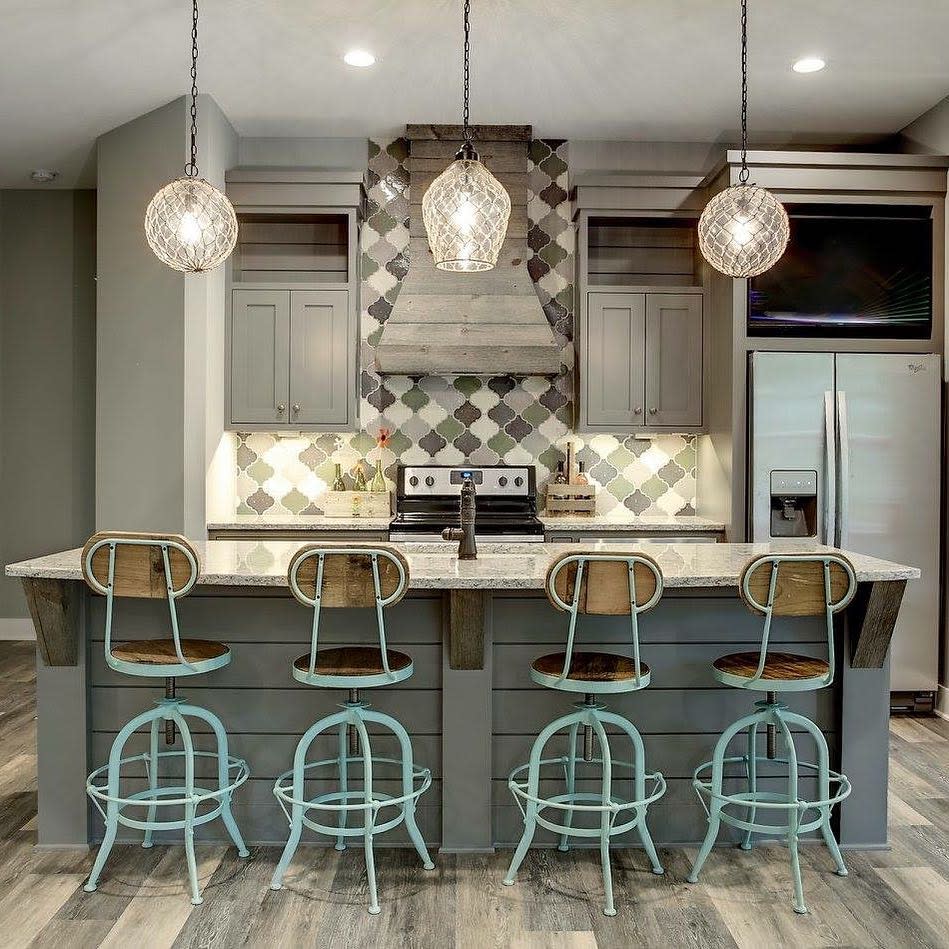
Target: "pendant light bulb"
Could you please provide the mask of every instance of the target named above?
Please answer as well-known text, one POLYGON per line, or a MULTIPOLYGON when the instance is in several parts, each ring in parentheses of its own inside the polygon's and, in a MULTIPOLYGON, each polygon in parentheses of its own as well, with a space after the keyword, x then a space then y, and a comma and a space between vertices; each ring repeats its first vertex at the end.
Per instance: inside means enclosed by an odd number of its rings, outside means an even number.
POLYGON ((207 181, 198 177, 196 140, 197 136, 197 35, 198 13, 197 0, 193 0, 192 41, 191 136, 191 155, 183 177, 179 177, 158 191, 149 204, 145 216, 145 234, 150 248, 161 261, 175 270, 192 273, 208 271, 220 265, 232 252, 236 243, 238 227, 235 212, 226 195, 207 181))
POLYGON ((734 278, 746 278, 759 275, 770 269, 781 258, 788 244, 790 233, 788 214, 779 200, 768 191, 748 183, 749 171, 747 164, 747 0, 741 0, 741 69, 742 79, 741 96, 742 164, 738 183, 714 196, 703 211, 698 224, 699 248, 705 260, 719 272, 734 278))
POLYGON ((469 123, 469 26, 470 0, 464 0, 464 142, 451 165, 432 182, 422 199, 422 217, 436 269, 457 272, 475 272, 489 270, 495 266, 505 238, 511 210, 510 198, 503 186, 480 160, 474 148, 469 123))

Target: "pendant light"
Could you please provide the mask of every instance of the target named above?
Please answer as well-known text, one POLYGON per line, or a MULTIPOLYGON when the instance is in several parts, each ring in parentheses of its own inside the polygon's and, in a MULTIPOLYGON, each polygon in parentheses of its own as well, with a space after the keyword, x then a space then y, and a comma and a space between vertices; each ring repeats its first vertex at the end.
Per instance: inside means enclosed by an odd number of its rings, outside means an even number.
POLYGON ((473 272, 489 270, 495 266, 506 232, 511 210, 511 201, 505 189, 480 160, 473 145, 469 119, 469 104, 470 0, 464 0, 464 77, 463 144, 451 165, 432 182, 422 199, 422 216, 436 268, 456 272, 473 272))
POLYGON ((704 210, 698 224, 699 243, 702 255, 714 268, 727 276, 742 278, 755 276, 769 270, 783 255, 789 241, 789 220, 784 207, 769 191, 748 183, 749 171, 747 164, 747 0, 741 0, 741 167, 738 184, 730 187, 713 197, 704 210))
POLYGON ((185 167, 185 175, 176 179, 157 192, 149 204, 145 216, 145 231, 148 244, 159 259, 174 270, 190 273, 209 271, 222 263, 233 251, 237 236, 237 220, 233 207, 225 195, 206 180, 198 176, 197 160, 197 43, 198 9, 197 0, 193 0, 192 36, 190 160, 185 167))

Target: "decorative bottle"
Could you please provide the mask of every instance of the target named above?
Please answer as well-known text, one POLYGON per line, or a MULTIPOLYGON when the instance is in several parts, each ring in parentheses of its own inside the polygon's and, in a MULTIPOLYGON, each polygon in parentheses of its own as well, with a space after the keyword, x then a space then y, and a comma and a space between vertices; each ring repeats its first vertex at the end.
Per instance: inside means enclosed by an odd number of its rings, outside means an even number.
POLYGON ((563 485, 568 483, 564 468, 564 462, 558 462, 557 471, 554 480, 554 484, 563 485))
POLYGON ((332 490, 338 492, 346 490, 345 484, 342 477, 341 467, 341 463, 335 463, 335 475, 332 487, 332 490))
POLYGON ((584 462, 578 462, 578 470, 573 482, 578 485, 589 485, 588 476, 584 472, 584 462))
POLYGON ((359 492, 363 492, 367 490, 367 485, 362 464, 360 461, 356 466, 353 490, 359 492))
POLYGON ((375 473, 371 481, 369 488, 370 492, 375 493, 387 493, 388 488, 383 471, 381 457, 375 462, 375 473))

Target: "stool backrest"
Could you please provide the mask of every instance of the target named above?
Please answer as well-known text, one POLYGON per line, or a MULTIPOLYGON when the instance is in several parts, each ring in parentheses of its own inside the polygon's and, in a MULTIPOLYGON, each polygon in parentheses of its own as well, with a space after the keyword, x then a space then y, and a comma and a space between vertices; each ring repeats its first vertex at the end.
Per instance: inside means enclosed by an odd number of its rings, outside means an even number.
POLYGON ((570 615, 564 665, 560 679, 568 677, 572 658, 578 615, 628 615, 630 619, 630 632, 636 683, 640 684, 641 669, 639 645, 638 615, 652 608, 662 596, 663 580, 659 566, 653 558, 641 553, 619 553, 579 552, 565 555, 556 560, 548 570, 546 584, 548 598, 554 606, 570 615))
POLYGON ((291 560, 288 571, 288 582, 295 599, 313 609, 309 673, 315 673, 321 612, 322 608, 375 608, 378 638, 384 672, 394 678, 389 668, 386 641, 384 609, 400 600, 407 590, 410 575, 408 562, 400 552, 389 546, 356 544, 345 546, 314 544, 299 549, 291 560))
POLYGON ((854 568, 847 558, 837 553, 817 554, 789 554, 765 555, 753 559, 744 568, 739 583, 739 594, 751 611, 765 617, 757 671, 751 681, 757 681, 763 673, 766 663, 773 616, 824 616, 828 648, 828 672, 822 683, 825 687, 833 682, 835 662, 834 631, 834 616, 849 604, 856 592, 857 584, 854 568))
POLYGON ((189 666, 182 653, 175 601, 189 592, 196 581, 199 570, 197 553, 188 539, 182 535, 134 532, 100 531, 88 539, 82 552, 82 568, 85 582, 96 592, 106 596, 105 638, 104 649, 108 665, 117 666, 111 652, 112 625, 115 597, 166 599, 176 654, 180 663, 189 666))

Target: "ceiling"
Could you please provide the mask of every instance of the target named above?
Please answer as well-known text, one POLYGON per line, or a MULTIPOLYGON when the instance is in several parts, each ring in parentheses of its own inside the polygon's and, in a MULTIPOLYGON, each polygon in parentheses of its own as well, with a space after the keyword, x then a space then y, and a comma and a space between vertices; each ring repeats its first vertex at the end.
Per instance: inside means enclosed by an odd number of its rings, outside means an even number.
MULTIPOLYGON (((471 111, 473 123, 532 123, 537 134, 567 138, 710 142, 733 142, 737 122, 738 2, 730 0, 473 0, 471 111)), ((199 89, 214 96, 242 136, 367 136, 397 132, 408 122, 455 123, 460 114, 461 0, 201 0, 199 89), (344 65, 340 56, 353 46, 369 49, 377 56, 376 66, 362 70, 344 65)), ((61 171, 60 186, 94 183, 92 150, 96 136, 184 93, 189 85, 190 8, 187 0, 0 0, 0 187, 29 187, 29 170, 41 166, 61 171)), ((949 93, 949 1, 940 0, 751 0, 749 21, 751 87, 750 120, 755 142, 859 141, 896 132, 949 93), (800 76, 789 69, 791 61, 808 53, 824 56, 829 66, 821 73, 800 76)))

